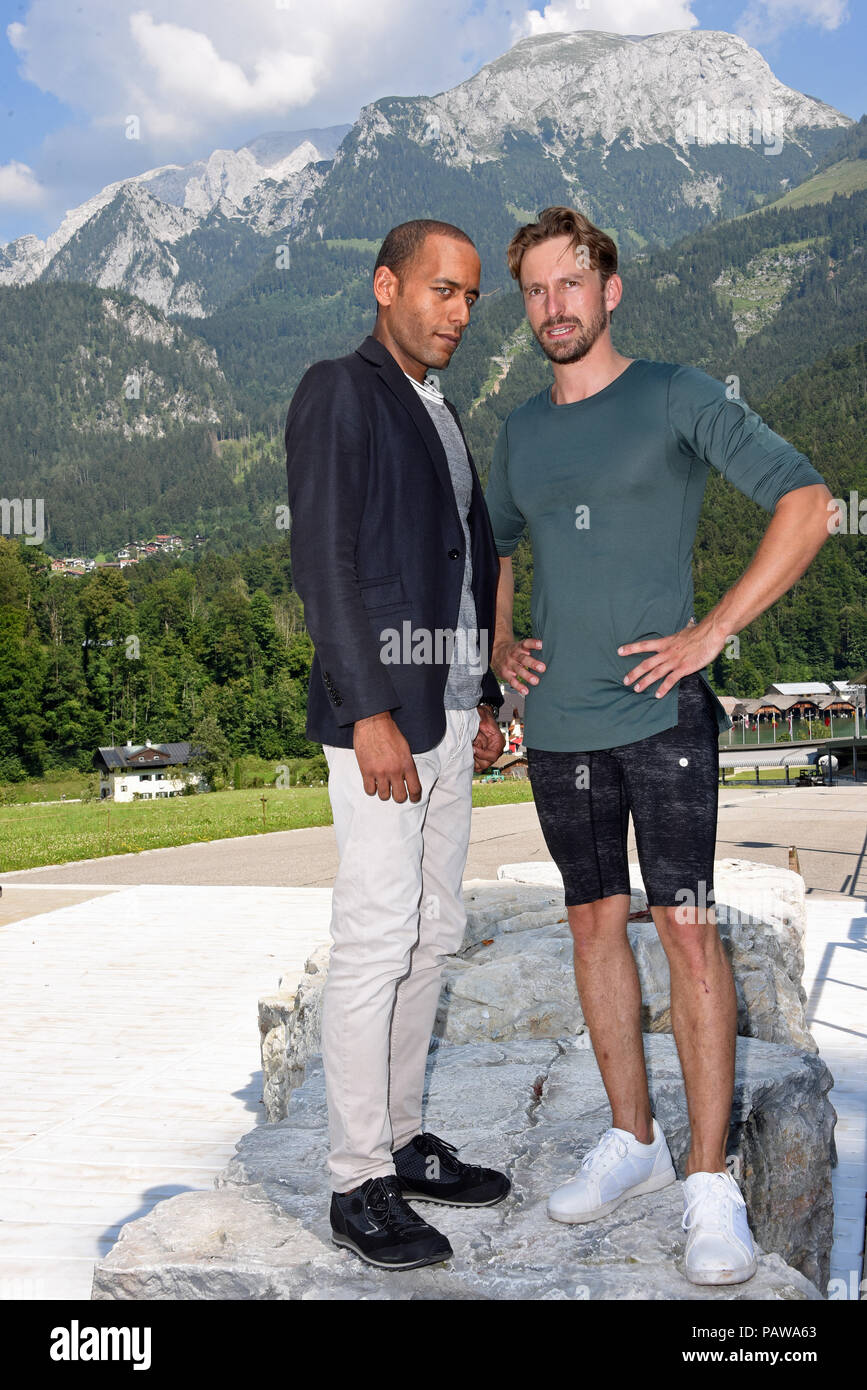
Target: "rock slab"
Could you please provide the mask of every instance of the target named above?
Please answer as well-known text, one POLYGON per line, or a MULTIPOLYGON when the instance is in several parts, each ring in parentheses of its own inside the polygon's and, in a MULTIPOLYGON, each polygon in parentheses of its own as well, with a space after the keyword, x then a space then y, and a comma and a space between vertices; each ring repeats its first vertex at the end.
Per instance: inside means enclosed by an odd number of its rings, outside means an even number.
MULTIPOLYGON (((547 1193, 578 1170, 580 1158, 610 1124, 608 1104, 592 1051, 570 1040, 519 1040, 433 1047, 428 1060, 425 1127, 459 1145, 463 1158, 505 1168, 514 1186, 504 1203, 478 1211, 419 1204, 419 1210, 450 1238, 455 1255, 448 1263, 402 1273, 378 1271, 330 1243, 327 1117, 321 1058, 310 1059, 304 1083, 292 1092, 285 1121, 258 1126, 245 1136, 211 1192, 189 1192, 170 1198, 122 1229, 118 1242, 94 1270, 93 1299, 445 1299, 693 1300, 817 1299, 826 1284, 832 1225, 830 1175, 833 1111, 825 1096, 832 1081, 823 1063, 790 1047, 739 1038, 735 1103, 730 1142, 757 1241, 763 1247, 756 1277, 744 1284, 717 1289, 691 1285, 682 1273, 681 1185, 626 1202, 608 1217, 581 1226, 562 1226, 546 1217, 547 1193)), ((680 1070, 672 1036, 644 1036, 652 1096, 680 1175, 687 1145, 687 1120, 680 1070)))

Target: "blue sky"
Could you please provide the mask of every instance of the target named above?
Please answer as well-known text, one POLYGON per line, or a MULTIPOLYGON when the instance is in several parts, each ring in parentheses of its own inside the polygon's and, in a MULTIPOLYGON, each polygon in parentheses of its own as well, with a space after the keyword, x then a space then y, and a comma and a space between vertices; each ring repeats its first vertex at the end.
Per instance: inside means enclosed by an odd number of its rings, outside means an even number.
MULTIPOLYGON (((166 162, 185 163, 216 148, 235 147, 259 133, 353 121, 362 104, 388 94, 432 93, 452 85, 506 49, 534 17, 520 0, 436 0, 316 0, 244 0, 79 0, 0 0, 0 244, 28 232, 44 237, 56 228, 64 213, 111 182, 166 162), (129 113, 143 113, 144 138, 125 139, 124 121, 129 113)), ((740 32, 762 53, 780 80, 857 118, 867 110, 864 73, 867 50, 867 5, 860 0, 589 0, 553 0, 543 12, 547 28, 595 28, 639 33, 694 26, 740 32)))
MULTIPOLYGON (((849 19, 832 30, 801 22, 786 28, 778 38, 753 42, 781 82, 795 89, 827 102, 857 120, 867 112, 867 4, 862 0, 854 0, 847 6, 849 19)), ((724 0, 699 1, 693 7, 702 28, 734 31, 734 24, 745 8, 743 3, 732 4, 724 0)))

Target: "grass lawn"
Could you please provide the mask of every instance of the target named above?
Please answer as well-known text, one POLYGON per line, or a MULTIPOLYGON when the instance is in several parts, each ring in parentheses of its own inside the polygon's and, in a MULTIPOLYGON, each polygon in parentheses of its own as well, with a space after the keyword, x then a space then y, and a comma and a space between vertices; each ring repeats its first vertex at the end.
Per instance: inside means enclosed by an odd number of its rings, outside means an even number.
MULTIPOLYGON (((178 797, 158 801, 109 804, 104 802, 52 805, 27 804, 0 806, 0 870, 5 871, 251 834, 263 833, 261 790, 229 791, 178 797)), ((271 831, 332 823, 326 787, 267 789, 264 825, 271 831)))
POLYGON ((863 160, 852 159, 842 161, 820 172, 788 192, 771 204, 766 204, 741 216, 750 217, 770 206, 776 209, 794 208, 820 202, 830 201, 835 194, 848 195, 867 186, 867 166, 863 160))
POLYGON ((59 800, 63 797, 76 799, 82 796, 93 775, 72 770, 50 770, 40 777, 31 777, 15 783, 5 784, 0 789, 4 801, 9 803, 40 802, 59 800))
MULTIPOLYGON (((36 801, 0 806, 0 871, 5 872, 98 857, 276 831, 332 824, 332 817, 326 787, 313 787, 267 788, 264 828, 260 789, 222 791, 193 796, 181 796, 158 801, 109 804, 97 802, 43 805, 36 801)), ((497 784, 473 784, 473 806, 484 806, 531 800, 530 783, 508 781, 497 784)))
POLYGON ((529 780, 511 779, 504 779, 500 782, 488 783, 473 782, 473 807, 479 807, 524 802, 533 800, 531 787, 529 780))

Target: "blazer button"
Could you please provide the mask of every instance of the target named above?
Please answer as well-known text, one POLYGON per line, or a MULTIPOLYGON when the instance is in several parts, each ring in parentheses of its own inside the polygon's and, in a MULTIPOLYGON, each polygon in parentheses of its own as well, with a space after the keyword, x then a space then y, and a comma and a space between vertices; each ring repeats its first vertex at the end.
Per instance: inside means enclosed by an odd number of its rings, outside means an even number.
POLYGON ((460 558, 460 550, 454 548, 449 550, 448 554, 448 558, 454 560, 460 558))

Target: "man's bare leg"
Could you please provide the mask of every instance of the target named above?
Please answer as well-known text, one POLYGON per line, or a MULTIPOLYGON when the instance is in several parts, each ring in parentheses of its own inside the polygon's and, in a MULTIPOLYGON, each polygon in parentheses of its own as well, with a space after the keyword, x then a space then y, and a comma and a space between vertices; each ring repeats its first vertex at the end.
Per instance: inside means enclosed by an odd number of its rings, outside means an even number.
POLYGON ((736 995, 731 969, 719 936, 712 909, 650 906, 669 963, 671 979, 671 1020, 683 1074, 691 1133, 691 1146, 685 1173, 724 1171, 733 1095, 737 1014, 736 995), (678 916, 692 919, 678 922, 678 916))
POLYGON ((650 1143, 653 1137, 651 1111, 641 1029, 641 990, 636 964, 627 933, 630 896, 620 893, 566 909, 573 936, 575 977, 582 1009, 612 1111, 612 1126, 632 1133, 640 1143, 650 1143))

